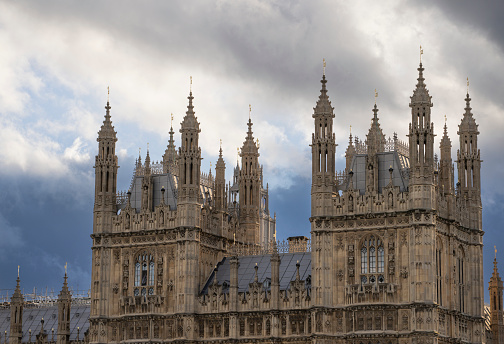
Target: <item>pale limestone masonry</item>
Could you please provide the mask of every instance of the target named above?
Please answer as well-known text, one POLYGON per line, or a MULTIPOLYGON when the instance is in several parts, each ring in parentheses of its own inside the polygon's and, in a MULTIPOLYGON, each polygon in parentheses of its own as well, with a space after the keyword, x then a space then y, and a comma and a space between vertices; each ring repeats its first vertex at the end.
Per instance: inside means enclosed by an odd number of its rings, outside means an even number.
POLYGON ((325 74, 322 79, 322 90, 313 113, 314 129, 312 140, 311 242, 306 238, 291 239, 292 251, 281 249, 274 241, 274 222, 265 206, 268 195, 262 187, 262 169, 258 161, 258 147, 253 137, 251 120, 241 152, 242 166, 236 166, 232 185, 225 182, 225 164, 220 151, 215 174, 200 175, 201 150, 198 144, 200 128, 194 113, 191 92, 187 112, 181 127, 181 147, 176 151, 171 128, 169 143, 161 164, 151 165, 148 152, 143 166, 139 158, 129 194, 116 198, 116 177, 118 165, 115 149, 116 136, 110 121, 109 103, 99 138, 99 153, 96 158, 96 195, 93 238, 93 263, 89 341, 93 343, 116 342, 200 342, 381 343, 484 343, 482 245, 480 171, 480 156, 477 147, 478 130, 471 111, 469 94, 459 131, 460 147, 457 156, 458 182, 455 188, 450 143, 445 125, 440 161, 434 155, 434 126, 431 120, 432 101, 424 82, 423 68, 420 63, 418 82, 410 100, 411 116, 408 145, 396 138, 386 140, 378 120, 378 107, 374 106, 371 127, 364 142, 350 139, 344 172, 336 173, 335 164, 336 143, 333 128, 335 115, 327 93, 325 74))
MULTIPOLYGON (((43 325, 36 339, 37 344, 110 343, 334 343, 370 344, 503 343, 502 282, 498 274, 496 259, 490 286, 490 329, 485 328, 484 308, 480 171, 481 161, 477 143, 479 131, 471 110, 469 93, 458 132, 459 146, 456 159, 458 180, 455 184, 451 145, 445 123, 439 161, 434 153, 435 126, 431 121, 432 103, 420 64, 418 81, 410 100, 411 116, 407 144, 395 136, 387 140, 379 123, 378 106, 374 105, 371 125, 364 141, 350 135, 344 171, 336 172, 335 112, 329 100, 325 73, 322 78, 322 88, 313 113, 314 127, 312 139, 311 237, 293 237, 282 243, 276 243, 276 217, 269 216, 269 189, 263 187, 263 170, 259 162, 259 146, 254 138, 250 119, 241 152, 241 163, 234 168, 232 184, 225 181, 225 165, 221 148, 214 175, 201 173, 200 125, 195 115, 192 94, 180 129, 181 145, 176 150, 173 127, 162 161, 152 162, 148 151, 143 163, 139 156, 128 192, 117 192, 118 159, 115 153, 116 137, 107 101, 105 119, 98 135, 98 152, 95 163, 95 189, 89 329, 82 337, 70 329, 71 298, 66 281, 58 298, 58 324, 56 339, 49 339, 43 325)), ((27 335, 23 325, 23 301, 18 278, 16 290, 10 304, 9 344, 21 344, 27 335)))

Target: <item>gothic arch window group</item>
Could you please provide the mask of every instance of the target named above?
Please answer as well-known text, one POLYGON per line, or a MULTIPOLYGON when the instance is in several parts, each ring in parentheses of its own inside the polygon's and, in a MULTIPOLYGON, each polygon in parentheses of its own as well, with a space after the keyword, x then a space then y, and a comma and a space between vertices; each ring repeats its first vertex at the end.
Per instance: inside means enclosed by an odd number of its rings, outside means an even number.
POLYGON ((360 251, 361 275, 361 281, 363 284, 370 283, 375 283, 377 280, 380 284, 384 282, 385 261, 384 252, 384 246, 382 241, 377 235, 369 235, 361 242, 360 251))
POLYGON ((137 296, 141 295, 144 296, 148 294, 153 295, 154 294, 155 272, 155 263, 153 255, 147 251, 141 251, 137 256, 135 261, 134 282, 134 295, 137 296))
POLYGON ((460 245, 456 253, 456 269, 458 285, 459 309, 460 312, 466 312, 465 305, 465 287, 464 283, 465 279, 465 268, 464 264, 465 258, 465 253, 462 247, 460 245))

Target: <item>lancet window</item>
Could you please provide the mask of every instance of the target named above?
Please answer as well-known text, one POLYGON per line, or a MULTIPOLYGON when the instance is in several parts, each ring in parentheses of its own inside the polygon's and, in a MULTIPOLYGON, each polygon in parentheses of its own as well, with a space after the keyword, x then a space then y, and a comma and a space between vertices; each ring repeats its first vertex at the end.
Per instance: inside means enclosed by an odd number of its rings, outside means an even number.
POLYGON ((137 256, 135 264, 134 283, 134 295, 137 296, 142 295, 142 296, 154 294, 155 272, 155 264, 153 255, 146 251, 143 251, 137 256))
POLYGON ((361 283, 376 283, 374 282, 383 283, 384 281, 384 277, 383 273, 385 269, 384 246, 380 238, 374 235, 370 235, 363 240, 360 248, 361 278, 361 283))

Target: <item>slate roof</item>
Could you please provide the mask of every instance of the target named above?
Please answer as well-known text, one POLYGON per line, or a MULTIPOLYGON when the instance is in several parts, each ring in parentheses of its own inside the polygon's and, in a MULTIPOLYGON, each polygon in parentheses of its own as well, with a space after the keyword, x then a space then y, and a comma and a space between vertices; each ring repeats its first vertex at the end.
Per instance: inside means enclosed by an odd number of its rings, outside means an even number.
MULTIPOLYGON (((52 334, 51 329, 54 328, 54 338, 56 341, 58 317, 58 310, 57 303, 53 305, 44 305, 39 307, 29 308, 25 306, 23 309, 23 335, 22 342, 29 342, 29 331, 31 328, 31 341, 36 342, 36 335, 39 334, 41 327, 41 319, 44 318, 44 329, 48 336, 48 340, 52 341, 52 334)), ((79 327, 79 337, 82 341, 85 332, 89 329, 90 305, 72 305, 70 313, 70 340, 77 340, 77 327, 79 327)), ((0 334, 3 338, 6 330, 8 336, 10 332, 10 317, 11 315, 10 308, 2 308, 0 311, 0 334)))
MULTIPOLYGON (((249 284, 254 282, 255 272, 254 268, 256 263, 258 267, 258 281, 262 283, 268 279, 271 281, 271 253, 266 255, 246 256, 239 257, 238 280, 238 292, 244 292, 248 290, 249 284)), ((279 271, 280 271, 280 290, 288 290, 290 282, 295 280, 296 276, 296 264, 298 260, 300 264, 300 279, 306 281, 311 274, 311 252, 303 252, 299 253, 291 253, 279 254, 281 259, 279 271)), ((208 288, 213 282, 216 277, 217 282, 222 285, 226 282, 227 286, 222 289, 225 294, 229 291, 230 277, 230 257, 225 257, 217 266, 217 272, 212 272, 205 285, 201 290, 201 294, 208 294, 208 288)), ((270 289, 268 286, 266 289, 270 289)))

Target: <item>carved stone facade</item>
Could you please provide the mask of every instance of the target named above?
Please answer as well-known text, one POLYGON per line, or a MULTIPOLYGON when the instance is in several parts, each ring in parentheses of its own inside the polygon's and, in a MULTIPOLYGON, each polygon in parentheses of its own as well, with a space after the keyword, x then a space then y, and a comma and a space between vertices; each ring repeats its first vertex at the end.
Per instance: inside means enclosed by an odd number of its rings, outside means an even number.
POLYGON ((451 144, 446 133, 441 143, 441 162, 434 158, 434 126, 430 119, 431 99, 424 83, 423 68, 420 64, 418 82, 410 103, 412 120, 409 131, 409 146, 396 138, 387 141, 378 122, 378 107, 374 106, 372 124, 365 142, 350 139, 345 172, 335 173, 336 146, 333 131, 334 113, 327 92, 325 74, 322 80, 322 89, 313 114, 315 127, 312 139, 312 196, 311 239, 295 239, 305 247, 302 253, 286 252, 266 239, 260 228, 264 192, 257 144, 252 135, 252 121, 241 152, 242 166, 235 169, 233 186, 225 189, 222 151, 216 166, 216 176, 200 174, 201 151, 198 145, 199 125, 195 117, 190 93, 188 110, 181 127, 181 147, 175 152, 172 128, 162 167, 151 166, 148 152, 144 165, 138 160, 131 191, 118 202, 115 189, 117 160, 114 154, 115 134, 110 122, 109 107, 99 138, 99 153, 95 167, 97 182, 93 239, 93 277, 89 342, 170 341, 260 342, 369 343, 444 343, 457 338, 464 342, 484 342, 481 205, 479 178, 480 159, 477 147, 477 130, 467 96, 465 113, 459 129, 461 148, 458 153, 459 181, 455 189, 451 159, 451 144), (239 252, 249 252, 250 256, 239 256, 239 252))
MULTIPOLYGON (((83 341, 91 343, 347 343, 418 344, 503 342, 502 282, 495 267, 490 285, 492 334, 485 329, 483 307, 483 274, 480 171, 480 154, 477 146, 478 128, 472 115, 468 93, 459 131, 459 149, 457 153, 458 182, 454 185, 454 171, 446 123, 440 145, 440 161, 434 154, 434 125, 431 121, 432 104, 420 63, 418 82, 410 100, 411 118, 407 144, 396 137, 386 139, 379 122, 377 104, 373 109, 372 124, 365 141, 350 137, 344 171, 335 170, 336 140, 333 129, 335 114, 329 98, 324 74, 321 92, 313 112, 314 124, 312 143, 311 238, 294 237, 283 243, 275 242, 275 218, 270 218, 268 206, 268 187, 264 188, 258 143, 253 138, 251 119, 241 152, 242 164, 234 169, 232 185, 225 182, 225 166, 221 149, 214 175, 200 173, 201 150, 198 144, 200 129, 194 110, 190 92, 188 109, 181 125, 181 147, 176 151, 171 127, 169 143, 161 163, 151 163, 148 151, 144 163, 138 159, 129 192, 121 193, 116 191, 118 162, 115 152, 116 134, 111 122, 109 102, 98 138, 99 147, 95 165, 95 195, 92 255, 92 277, 89 324, 83 341)), ((79 332, 69 332, 70 300, 65 282, 59 301, 57 344, 80 342, 79 332)), ((10 306, 9 344, 24 343, 22 321, 23 301, 18 284, 10 306)), ((51 342, 41 329, 37 342, 51 342)))

